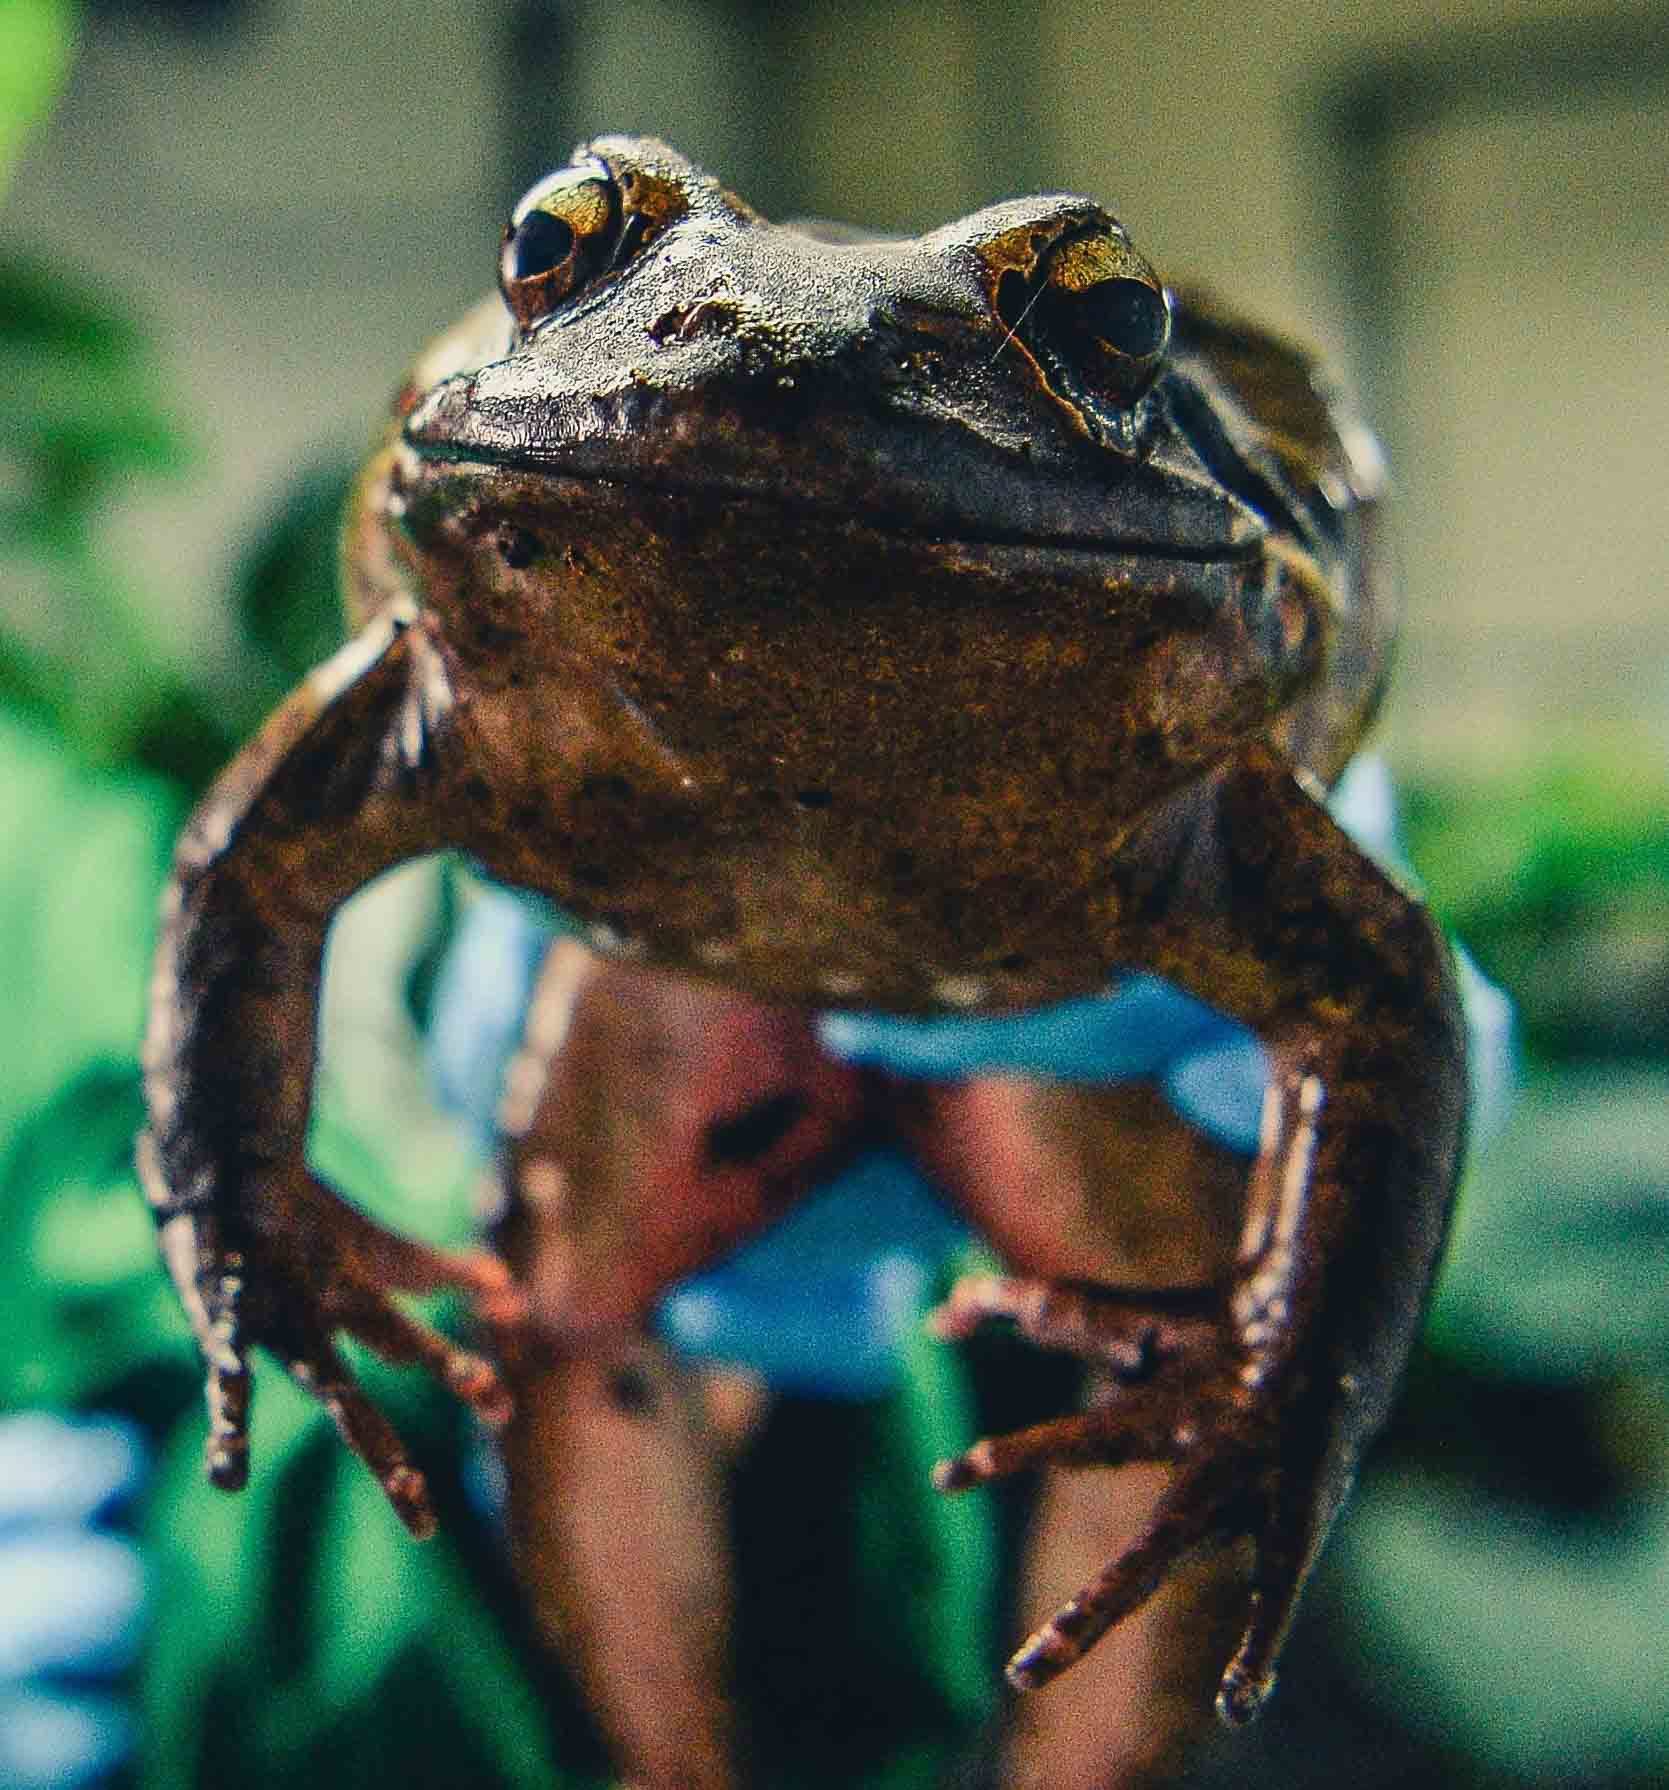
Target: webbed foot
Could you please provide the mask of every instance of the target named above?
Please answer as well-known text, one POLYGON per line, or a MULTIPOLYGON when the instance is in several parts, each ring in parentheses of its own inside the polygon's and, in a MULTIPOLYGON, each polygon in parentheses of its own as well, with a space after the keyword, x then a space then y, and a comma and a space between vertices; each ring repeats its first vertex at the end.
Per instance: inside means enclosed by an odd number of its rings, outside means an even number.
POLYGON ((348 1448, 370 1468, 405 1527, 420 1539, 434 1532, 435 1519, 426 1483, 392 1424, 365 1391, 337 1347, 337 1336, 347 1334, 390 1363, 420 1367, 495 1427, 509 1419, 511 1400, 494 1364, 402 1309, 389 1292, 462 1292, 489 1323, 514 1326, 522 1314, 520 1297, 503 1262, 483 1251, 447 1252, 387 1231, 309 1175, 297 1175, 282 1197, 260 1203, 264 1210, 283 1213, 282 1224, 229 1227, 224 1217, 171 1200, 163 1186, 148 1136, 141 1139, 138 1162, 159 1221, 159 1242, 204 1360, 209 1429, 205 1452, 208 1477, 222 1489, 240 1489, 248 1479, 251 1346, 262 1344, 328 1412, 348 1448))
POLYGON ((1096 1394, 1087 1410, 1010 1434, 983 1439, 935 1471, 938 1489, 956 1492, 1021 1471, 1052 1465, 1080 1468, 1159 1461, 1175 1469, 1140 1535, 1022 1644, 1007 1664, 1007 1678, 1018 1691, 1040 1688, 1081 1658, 1102 1635, 1144 1603, 1199 1550, 1245 1540, 1253 1552, 1241 1640, 1220 1681, 1215 1708, 1224 1722, 1238 1726, 1254 1718, 1273 1685, 1275 1660, 1335 1495, 1324 1471, 1325 1431, 1294 1380, 1269 1378, 1256 1354, 1235 1338, 1231 1299, 1215 1288, 1140 1290, 984 1276, 961 1280, 930 1322, 941 1338, 963 1338, 988 1320, 1007 1319, 1039 1346, 1072 1353, 1098 1370, 1096 1394))

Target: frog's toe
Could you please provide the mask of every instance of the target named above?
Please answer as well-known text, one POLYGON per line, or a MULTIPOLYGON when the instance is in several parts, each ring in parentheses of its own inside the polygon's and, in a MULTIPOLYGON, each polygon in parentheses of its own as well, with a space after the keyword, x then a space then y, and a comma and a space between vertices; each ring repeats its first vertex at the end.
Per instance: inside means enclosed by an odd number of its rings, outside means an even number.
POLYGON ((364 1391, 327 1336, 317 1332, 292 1350, 277 1350, 292 1379, 326 1409, 347 1448, 371 1470, 403 1525, 417 1539, 428 1539, 438 1526, 425 1478, 411 1460, 396 1429, 364 1391))
POLYGON ((177 1216, 164 1228, 181 1234, 165 1241, 206 1364, 210 1430, 208 1472, 215 1485, 238 1490, 248 1479, 249 1346, 259 1342, 327 1410, 350 1450, 369 1466, 406 1527, 421 1538, 435 1528, 427 1488, 393 1427, 354 1379, 335 1347, 338 1334, 350 1335, 388 1363, 422 1369, 490 1424, 501 1425, 511 1416, 511 1398, 495 1364, 402 1309, 390 1292, 465 1292, 501 1334, 512 1334, 525 1315, 523 1302, 503 1261, 482 1251, 445 1251, 386 1230, 310 1175, 298 1174, 279 1191, 268 1190, 235 1249, 224 1246, 218 1219, 206 1214, 177 1216))
POLYGON ((204 1368, 204 1392, 209 1426, 205 1449, 205 1469, 212 1483, 225 1490, 241 1489, 248 1480, 250 1375, 243 1319, 244 1263, 242 1252, 225 1247, 218 1218, 206 1211, 182 1210, 165 1217, 158 1230, 158 1244, 192 1331, 204 1368))
POLYGON ((341 1327, 382 1358, 394 1364, 420 1367, 494 1427, 501 1427, 513 1415, 510 1396, 494 1364, 480 1354, 459 1345, 434 1328, 404 1312, 385 1295, 374 1289, 353 1285, 338 1296, 336 1315, 341 1327))
POLYGON ((1221 1331, 1221 1294, 1210 1287, 1121 1289, 1088 1282, 1063 1282, 982 1275, 962 1277, 942 1304, 927 1318, 931 1332, 944 1340, 963 1340, 988 1320, 1009 1320, 1037 1346, 1071 1354, 1112 1372, 1119 1380, 1143 1379, 1167 1359, 1191 1356, 1213 1345, 1221 1331))
POLYGON ((244 1350, 227 1348, 208 1358, 205 1369, 205 1399, 208 1409, 209 1431, 205 1446, 205 1469, 212 1484, 223 1490, 241 1490, 247 1482, 249 1466, 248 1420, 251 1378, 244 1350))
POLYGON ((309 1176, 307 1254, 302 1257, 291 1233, 277 1241, 280 1255, 292 1257, 291 1276, 312 1293, 322 1335, 344 1330, 393 1365, 420 1367, 495 1426, 510 1416, 510 1399, 496 1368, 483 1356, 458 1344, 396 1305, 390 1293, 461 1293, 472 1301, 479 1316, 502 1335, 513 1333, 526 1317, 526 1303, 507 1266, 499 1257, 481 1249, 448 1251, 387 1229, 309 1176))
POLYGON ((347 1202, 313 1177, 309 1177, 308 1219, 311 1226, 329 1237, 331 1250, 354 1277, 373 1287, 420 1293, 456 1291, 470 1298, 493 1321, 514 1321, 523 1307, 508 1266, 497 1256, 482 1249, 446 1250, 392 1231, 347 1202))
POLYGON ((1140 1536, 1031 1636, 1010 1661, 1007 1677, 1018 1690, 1038 1689, 1073 1664, 1108 1630, 1143 1605, 1198 1549, 1250 1541, 1253 1561, 1241 1640, 1220 1681, 1216 1708, 1223 1722, 1238 1726, 1254 1718, 1273 1685, 1275 1663, 1318 1538, 1316 1473, 1299 1470, 1279 1404, 1249 1393, 1220 1292, 1202 1288, 1153 1292, 982 1276, 961 1281, 934 1319, 940 1334, 963 1336, 988 1319, 1010 1319, 1033 1342, 1079 1356, 1100 1372, 1088 1409, 1007 1435, 985 1438, 934 1470, 937 1488, 952 1493, 1029 1469, 1161 1463, 1174 1473, 1140 1536))
POLYGON ((1227 1538, 1216 1472, 1208 1463, 1181 1472, 1159 1501, 1142 1535, 1028 1638, 1007 1663, 1006 1676, 1015 1690, 1030 1691, 1044 1686, 1082 1657, 1107 1631, 1145 1603, 1197 1547, 1227 1538))
POLYGON ((950 1494, 1023 1471, 1053 1465, 1078 1468, 1174 1460, 1180 1451, 1165 1401, 1140 1395, 1120 1398, 1113 1422, 1104 1408, 1059 1418, 1001 1436, 983 1438, 962 1454, 937 1464, 933 1477, 936 1489, 950 1494))
POLYGON ((1241 1727, 1257 1716, 1274 1687, 1276 1663, 1318 1544, 1317 1503, 1312 1487, 1299 1477, 1280 1475, 1266 1514, 1254 1532, 1255 1562, 1247 1599, 1247 1617, 1241 1640, 1222 1677, 1215 1703, 1217 1715, 1227 1726, 1241 1727))

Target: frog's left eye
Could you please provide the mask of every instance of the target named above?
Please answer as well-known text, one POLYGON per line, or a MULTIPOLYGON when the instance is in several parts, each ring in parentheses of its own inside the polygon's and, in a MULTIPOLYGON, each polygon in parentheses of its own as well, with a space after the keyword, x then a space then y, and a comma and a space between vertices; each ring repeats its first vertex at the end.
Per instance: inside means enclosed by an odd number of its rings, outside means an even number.
POLYGON ((543 179, 526 194, 514 210, 506 228, 500 258, 500 287, 507 305, 524 331, 532 328, 613 264, 621 238, 622 212, 619 189, 606 164, 590 157, 543 179))
POLYGON ((1134 404, 1161 373, 1172 327, 1169 299, 1156 272, 1117 229, 1099 228, 1055 243, 1029 281, 1015 271, 1006 274, 998 292, 998 306, 1009 326, 1024 340, 1046 346, 1054 355, 1065 357, 1090 387, 1123 405, 1134 404))

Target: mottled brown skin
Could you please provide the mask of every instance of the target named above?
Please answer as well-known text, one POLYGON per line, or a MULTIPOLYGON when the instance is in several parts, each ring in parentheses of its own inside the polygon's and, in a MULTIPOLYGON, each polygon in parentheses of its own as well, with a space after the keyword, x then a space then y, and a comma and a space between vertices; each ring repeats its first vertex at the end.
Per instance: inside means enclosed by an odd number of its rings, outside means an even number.
MULTIPOLYGON (((1087 199, 1012 200, 908 243, 832 243, 768 224, 659 143, 605 138, 522 202, 506 242, 503 295, 431 351, 360 486, 346 561, 356 641, 300 688, 210 792, 182 838, 166 905, 145 1063, 151 1119, 139 1156, 167 1256, 208 1360, 211 1475, 230 1486, 246 1473, 247 1347, 261 1341, 319 1394, 414 1530, 432 1521, 420 1475, 335 1355, 337 1330, 437 1372, 491 1417, 506 1403, 493 1369, 397 1312, 387 1289, 461 1285, 505 1323, 535 1311, 546 1340, 611 1348, 664 1285, 768 1221, 817 1169, 878 1128, 905 1140, 1010 1262, 1014 1278, 963 1285, 938 1320, 950 1336, 997 1316, 1106 1370, 1106 1395, 1035 1434, 983 1442, 940 1472, 953 1490, 1031 1465, 1163 1462, 1171 1472, 1144 1531, 1018 1651, 1009 1675, 1023 1689, 1053 1677, 1201 1548, 1244 1539, 1253 1558, 1217 1708, 1240 1722, 1265 1696, 1298 1589, 1389 1401, 1437 1261, 1463 1130, 1462 1042, 1448 954, 1428 915, 1342 835, 1318 801, 1371 719, 1390 624, 1372 578, 1373 466, 1303 355, 1203 305, 1169 302, 1118 225, 1087 199), (659 1075, 598 1066, 567 1081, 586 1118, 549 1155, 573 1187, 595 1178, 603 1262, 562 1307, 485 1255, 424 1251, 354 1216, 303 1167, 322 941, 335 908, 389 865, 446 846, 576 912, 620 969, 597 973, 598 1026, 639 979, 696 977, 729 991, 731 1027, 686 1032, 659 1075), (1255 1030, 1274 1077, 1232 1260, 1165 1293, 1107 1283, 1122 1180, 1112 1151, 1089 1162, 1024 1103, 984 1134, 980 1089, 911 1089, 834 1066, 808 1043, 812 1007, 992 1011, 1095 989, 1120 967, 1154 970, 1255 1030), (677 1154, 745 1106, 760 1069, 789 1076, 823 1130, 781 1169, 677 1154), (599 1166, 598 1138, 632 1129, 595 1097, 650 1097, 632 1177, 599 1166)), ((673 994, 638 1005, 649 1033, 673 994)))

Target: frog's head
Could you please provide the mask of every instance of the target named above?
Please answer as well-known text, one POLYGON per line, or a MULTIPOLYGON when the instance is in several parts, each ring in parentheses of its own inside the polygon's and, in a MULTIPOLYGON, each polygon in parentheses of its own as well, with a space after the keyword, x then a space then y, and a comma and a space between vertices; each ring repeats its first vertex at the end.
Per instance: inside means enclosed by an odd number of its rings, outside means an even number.
POLYGON ((436 387, 408 422, 407 439, 423 453, 623 482, 654 490, 769 497, 807 515, 860 516, 924 534, 1193 556, 1252 553, 1268 522, 1212 470, 1152 390, 1166 368, 1172 316, 1164 285, 1115 219, 1085 198, 1044 196, 1002 203, 915 240, 866 240, 771 224, 663 144, 605 137, 530 190, 511 215, 502 247, 499 284, 512 320, 508 353, 436 387))
POLYGON ((604 137, 533 188, 511 214, 500 256, 501 311, 425 370, 405 418, 392 506, 462 680, 500 700, 598 716, 610 704, 670 754, 702 797, 701 850, 796 866, 777 880, 828 887, 830 915, 865 902, 895 918, 926 888, 945 914, 926 927, 939 962, 996 947, 1029 908, 1094 870, 1139 815, 1272 721, 1319 664, 1326 594, 1299 504, 1241 455, 1224 388, 1188 366, 1166 288, 1117 221, 1089 199, 1055 195, 1007 201, 913 240, 856 240, 768 222, 662 143, 604 137), (990 939, 969 937, 956 908, 988 918, 990 939))

